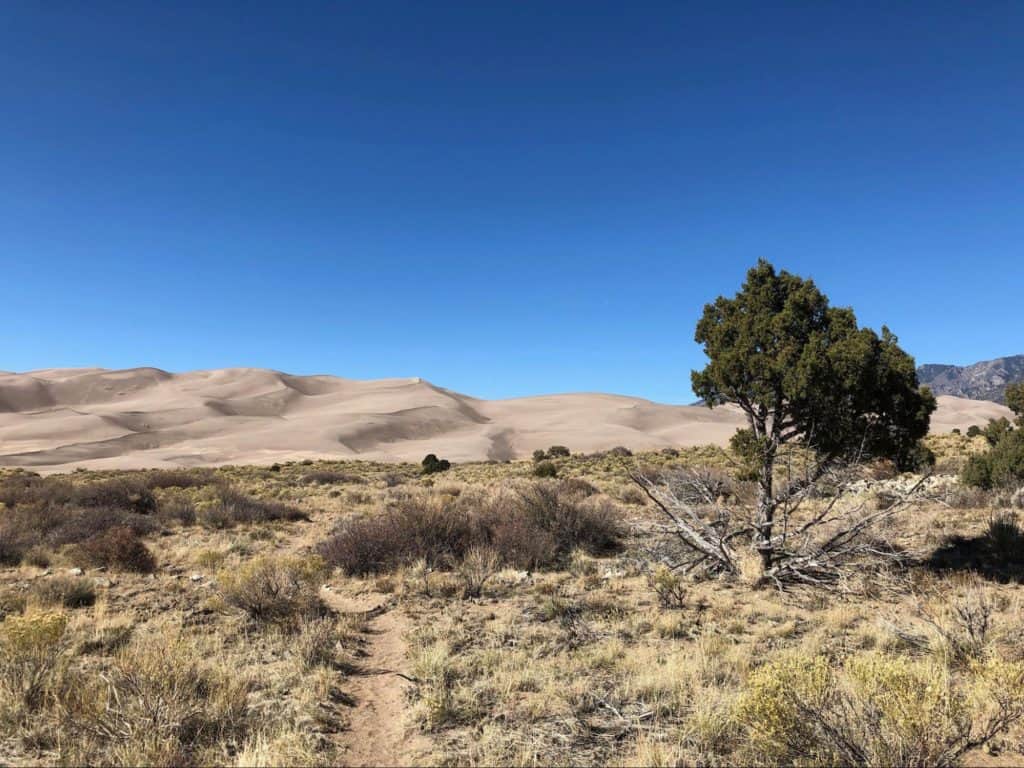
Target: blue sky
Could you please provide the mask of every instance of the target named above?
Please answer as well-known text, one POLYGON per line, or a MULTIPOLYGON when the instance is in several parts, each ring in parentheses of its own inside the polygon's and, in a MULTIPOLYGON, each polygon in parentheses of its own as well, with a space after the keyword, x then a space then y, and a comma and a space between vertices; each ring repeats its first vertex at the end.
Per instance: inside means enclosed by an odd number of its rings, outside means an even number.
POLYGON ((852 305, 865 325, 888 324, 918 361, 964 363, 1024 351, 1024 3, 605 3, 601 2, 93 3, 7 1, 0 8, 0 339, 0 370, 86 365, 182 370, 239 365, 354 377, 419 376, 472 395, 498 397, 561 391, 612 391, 676 403, 690 401, 689 371, 703 363, 692 330, 704 303, 734 292, 757 257, 816 279, 836 304, 852 305))

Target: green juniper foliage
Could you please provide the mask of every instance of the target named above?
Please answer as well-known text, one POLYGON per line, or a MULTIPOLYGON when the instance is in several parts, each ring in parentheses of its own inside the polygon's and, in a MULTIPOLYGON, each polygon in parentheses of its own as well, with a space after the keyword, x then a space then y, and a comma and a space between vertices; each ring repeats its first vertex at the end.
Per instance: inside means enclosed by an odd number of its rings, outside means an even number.
POLYGON ((1014 413, 1017 417, 1018 426, 1024 427, 1024 382, 1018 382, 1007 386, 1005 392, 1005 400, 1007 405, 1014 413))
POLYGON ((853 309, 832 307, 813 281, 776 269, 763 259, 748 272, 746 282, 733 298, 720 297, 706 307, 694 335, 710 360, 704 370, 692 372, 693 391, 711 407, 726 403, 736 404, 747 415, 749 433, 734 440, 759 482, 758 548, 766 571, 772 564, 771 540, 774 510, 780 502, 773 493, 772 477, 776 455, 783 444, 797 439, 817 454, 819 467, 827 467, 839 461, 872 457, 889 457, 902 469, 911 468, 920 457, 919 442, 928 432, 930 416, 937 404, 929 389, 919 386, 913 358, 900 348, 896 336, 883 326, 881 337, 869 328, 859 328, 853 309))

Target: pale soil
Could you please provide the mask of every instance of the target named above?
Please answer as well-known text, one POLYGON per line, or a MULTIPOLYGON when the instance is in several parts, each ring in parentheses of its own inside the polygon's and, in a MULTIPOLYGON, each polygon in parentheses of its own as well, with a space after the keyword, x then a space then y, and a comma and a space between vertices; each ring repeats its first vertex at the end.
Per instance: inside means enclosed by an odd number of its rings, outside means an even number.
POLYGON ((341 758, 346 766, 406 766, 420 764, 430 751, 430 742, 416 731, 407 715, 410 682, 402 677, 407 664, 407 647, 404 637, 410 628, 408 619, 382 595, 361 599, 347 598, 325 589, 321 595, 327 605, 340 613, 367 613, 376 614, 367 623, 364 635, 367 642, 355 669, 345 680, 345 690, 352 704, 346 730, 339 740, 343 750, 341 758))

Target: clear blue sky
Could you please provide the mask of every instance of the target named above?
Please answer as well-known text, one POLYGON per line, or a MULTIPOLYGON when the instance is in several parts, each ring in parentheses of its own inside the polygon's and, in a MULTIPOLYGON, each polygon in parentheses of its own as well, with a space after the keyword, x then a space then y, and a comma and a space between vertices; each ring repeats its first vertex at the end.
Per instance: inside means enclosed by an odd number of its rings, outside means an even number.
POLYGON ((0 369, 152 365, 172 370, 246 365, 351 377, 420 376, 466 393, 492 397, 559 391, 612 391, 672 402, 690 401, 689 370, 703 363, 692 330, 704 303, 735 289, 758 256, 815 279, 837 304, 854 306, 863 324, 889 324, 919 362, 967 362, 1024 351, 1024 3, 797 3, 407 2, 311 3, 49 2, 6 0, 0 11, 0 369))

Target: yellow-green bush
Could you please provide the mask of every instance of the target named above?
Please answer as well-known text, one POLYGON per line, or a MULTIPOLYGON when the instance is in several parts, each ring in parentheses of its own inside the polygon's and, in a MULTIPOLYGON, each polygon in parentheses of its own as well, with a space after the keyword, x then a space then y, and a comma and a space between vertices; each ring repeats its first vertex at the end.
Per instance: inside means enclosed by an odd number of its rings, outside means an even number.
POLYGON ((835 669, 827 658, 790 656, 766 664, 751 674, 734 710, 737 720, 747 729, 756 758, 771 763, 808 762, 818 764, 893 765, 956 765, 967 750, 983 745, 1024 716, 1024 664, 990 659, 975 663, 961 676, 955 676, 936 659, 914 659, 871 652, 852 657, 835 669))
POLYGON ((816 751, 806 756, 819 759, 823 756, 816 750, 814 724, 808 720, 807 713, 832 710, 835 693, 835 677, 827 659, 823 657, 810 658, 798 656, 789 656, 767 664, 754 671, 749 677, 746 690, 736 704, 736 718, 749 729, 755 748, 771 761, 788 762, 806 749, 816 751))
POLYGON ((217 577, 223 598, 227 603, 243 610, 255 621, 295 628, 303 619, 318 615, 322 609, 318 591, 326 570, 323 560, 317 556, 262 555, 235 567, 222 570, 217 577))
POLYGON ((6 722, 16 721, 39 708, 65 666, 64 638, 68 618, 61 612, 31 612, 23 615, 9 615, 0 625, 0 712, 6 722))

